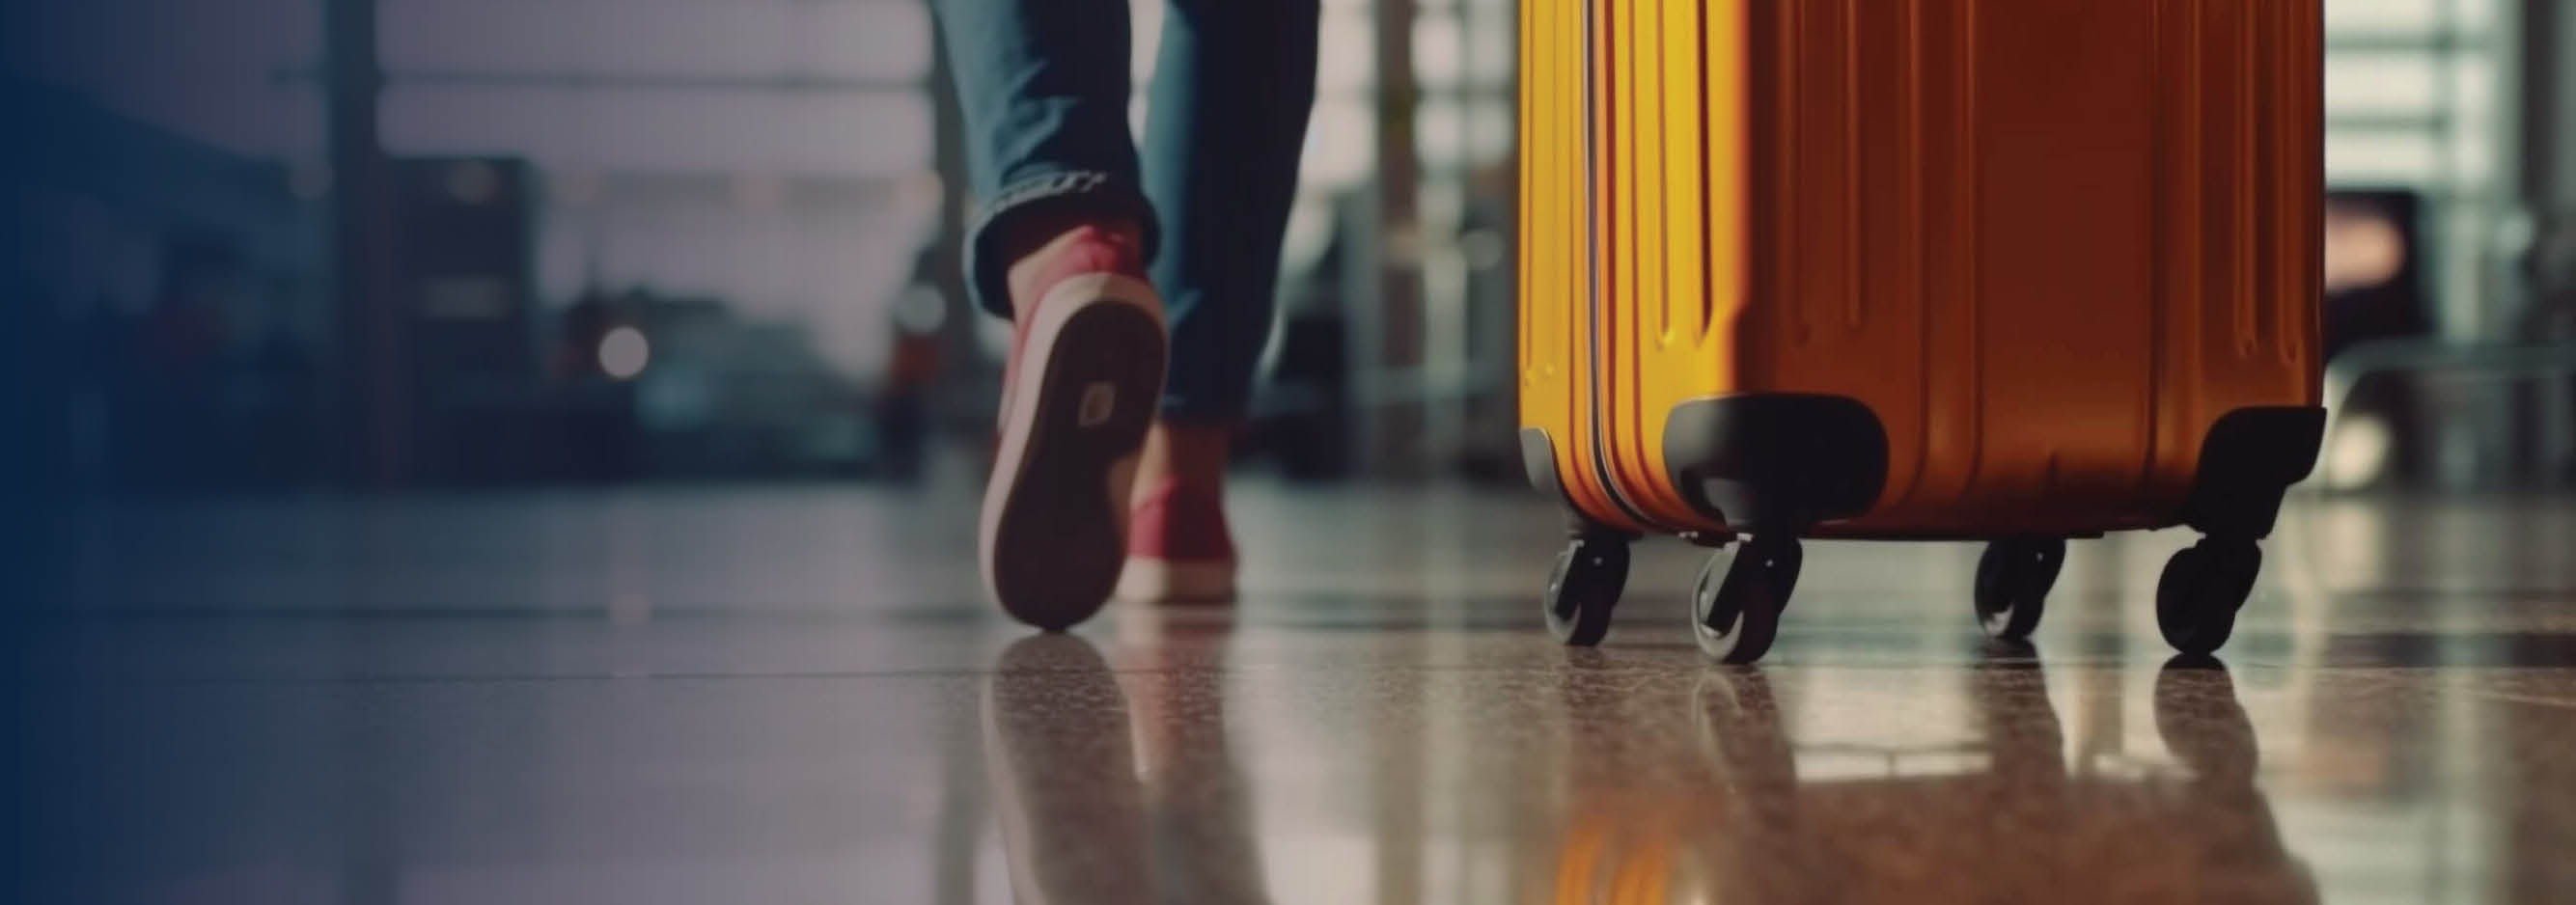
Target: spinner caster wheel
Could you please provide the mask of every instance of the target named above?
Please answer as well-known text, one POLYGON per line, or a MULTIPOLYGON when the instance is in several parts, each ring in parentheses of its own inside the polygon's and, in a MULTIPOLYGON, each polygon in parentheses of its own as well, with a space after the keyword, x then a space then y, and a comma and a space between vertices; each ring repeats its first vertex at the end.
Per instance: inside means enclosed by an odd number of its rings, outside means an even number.
POLYGON ((2041 621, 2047 596, 2063 564, 2066 546, 2062 539, 2013 539, 1990 542, 1980 559, 1975 576, 1974 605, 1979 624, 1990 638, 2005 641, 2025 641, 2041 621))
POLYGON ((2158 627, 2166 640, 2181 653, 2206 656, 2218 650, 2229 639, 2237 613, 2253 588, 2263 557, 2254 541, 2207 539, 2174 554, 2164 569, 2156 590, 2158 627))
POLYGON ((1760 534, 1744 543, 1729 563, 1723 554, 1711 558, 1699 575, 1692 594, 1694 635, 1703 652, 1716 660, 1731 664, 1751 664, 1768 651, 1776 635, 1778 620, 1796 584, 1802 557, 1801 545, 1793 535, 1760 534), (1721 575, 1720 563, 1727 563, 1721 575))
POLYGON ((1602 533, 1588 533, 1571 540, 1555 562, 1545 593, 1542 610, 1550 633, 1565 645, 1592 646, 1600 643, 1610 627, 1611 615, 1622 592, 1629 568, 1629 544, 1626 538, 1602 533))

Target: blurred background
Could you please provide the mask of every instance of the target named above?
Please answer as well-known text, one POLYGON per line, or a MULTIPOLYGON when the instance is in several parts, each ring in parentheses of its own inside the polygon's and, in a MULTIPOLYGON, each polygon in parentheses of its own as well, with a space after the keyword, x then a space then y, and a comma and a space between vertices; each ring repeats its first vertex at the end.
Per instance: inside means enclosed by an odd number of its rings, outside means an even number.
MULTIPOLYGON (((710 887, 811 884, 820 900, 966 901, 903 887, 1004 891, 990 827, 1014 788, 979 771, 990 720, 968 704, 983 673, 1100 673, 1097 654, 1015 665, 967 558, 1007 327, 968 309, 957 268, 964 199, 959 128, 924 0, 0 0, 0 576, 0 605, 65 601, 0 627, 8 792, 26 839, 1 865, 119 890, 180 878, 180 901, 573 901, 598 876, 625 876, 614 901, 794 901, 710 887)), ((1810 781, 1897 774, 1901 742, 1907 770, 1972 777, 1847 797, 1874 847, 1892 813, 1984 853, 2120 843, 2101 863, 2164 877, 2163 844, 2213 838, 2229 865, 2280 859, 2209 826, 2287 837, 2338 901, 2569 901, 2576 763, 2567 759, 2576 418, 2576 4, 2564 0, 2327 0, 2329 437, 2310 504, 2271 546, 2267 588, 2232 647, 2247 688, 2183 676, 2179 703, 2243 711, 2175 736, 2251 764, 2259 724, 2273 805, 2231 789, 2141 785, 2178 816, 2128 836, 2017 816, 2032 787, 1981 785, 1955 742, 1987 732, 1982 699, 2089 774, 2143 777, 2169 709, 2146 665, 2166 654, 2140 596, 2180 532, 2089 545, 2071 558, 2048 633, 2064 739, 2037 676, 1965 668, 1967 546, 1816 547, 1776 706, 1798 741, 1840 746, 1798 767, 1810 781)), ((1513 380, 1515 0, 1324 0, 1321 80, 1239 494, 1229 500, 1247 559, 1241 674, 1225 674, 1228 619, 1102 618, 1086 629, 1122 672, 1169 679, 1169 701, 1138 694, 1136 735, 1175 725, 1180 769, 1244 768, 1175 798, 1219 813, 1261 800, 1271 877, 1336 890, 1316 901, 1506 901, 1494 885, 1553 863, 1558 822, 1647 827, 1698 752, 1675 734, 1761 722, 1706 714, 1738 694, 1676 631, 1697 548, 1642 546, 1624 643, 1600 659, 1560 656, 1527 612, 1561 536, 1544 500, 1520 493, 1513 380)), ((1147 74, 1162 0, 1137 0, 1135 75, 1147 74)), ((2071 813, 2133 821, 2155 808, 2090 798, 2071 813)), ((1127 738, 1114 715, 1055 740, 1127 738)), ((1230 839, 1181 821, 1171 838, 1230 839)))
MULTIPOLYGON (((6 8, 11 233, 0 275, 17 313, 24 454, 40 489, 64 496, 762 479, 916 481, 973 473, 990 420, 1002 326, 968 312, 956 273, 962 159, 927 5, 914 0, 18 0, 6 8)), ((2330 392, 2339 412, 2321 483, 2340 489, 2566 487, 2576 476, 2576 298, 2576 16, 2557 0, 2328 0, 2330 392)), ((1448 477, 1516 481, 1511 370, 1515 6, 1510 0, 1326 0, 1321 84, 1280 292, 1284 303, 1244 464, 1301 479, 1448 477)), ((1147 74, 1161 4, 1139 0, 1135 74, 1147 74)))

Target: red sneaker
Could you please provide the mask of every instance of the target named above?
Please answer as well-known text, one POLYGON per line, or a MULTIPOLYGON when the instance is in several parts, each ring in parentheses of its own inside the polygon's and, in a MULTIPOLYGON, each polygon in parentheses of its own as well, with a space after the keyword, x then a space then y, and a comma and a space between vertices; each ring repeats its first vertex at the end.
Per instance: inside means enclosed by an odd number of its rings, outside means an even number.
POLYGON ((1116 589, 1124 547, 1124 524, 1136 455, 1159 407, 1165 364, 1165 329, 1159 297, 1148 283, 1135 242, 1107 231, 1087 230, 1059 247, 1035 285, 1047 288, 1019 317, 1005 376, 995 465, 985 493, 980 532, 982 571, 989 593, 1016 619, 1047 630, 1063 630, 1093 615, 1116 589))
POLYGON ((1150 604, 1223 602, 1234 597, 1237 562, 1218 495, 1167 477, 1150 491, 1131 513, 1126 561, 1116 588, 1118 600, 1150 604))

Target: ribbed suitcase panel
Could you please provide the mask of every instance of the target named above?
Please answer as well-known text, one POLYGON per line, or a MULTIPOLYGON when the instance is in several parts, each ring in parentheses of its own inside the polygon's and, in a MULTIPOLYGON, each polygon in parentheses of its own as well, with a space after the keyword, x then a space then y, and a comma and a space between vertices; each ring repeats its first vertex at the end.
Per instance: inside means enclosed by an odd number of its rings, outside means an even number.
MULTIPOLYGON (((1973 424, 1973 369, 1947 370, 1931 366, 1938 351, 1959 345, 1976 314, 1959 304, 1973 301, 1974 222, 1958 215, 1973 211, 1973 139, 1966 103, 1973 46, 1956 0, 1884 3, 1849 0, 1755 4, 1751 9, 1751 296, 1735 336, 1739 366, 1729 382, 1738 390, 1832 393, 1864 400, 1877 412, 1892 438, 1887 499, 1905 499, 1925 473, 1927 439, 1973 454, 1975 431, 1955 429, 1973 424), (1937 408, 1951 417, 1928 426, 1924 413, 1937 408)), ((1955 454, 1929 457, 1939 463, 1971 457, 1955 454)))
POLYGON ((1612 431, 1629 504, 1656 524, 1676 530, 1711 527, 1670 484, 1662 443, 1666 422, 1676 404, 1729 391, 1733 320, 1744 299, 1743 229, 1745 12, 1742 3, 1693 0, 1626 0, 1615 20, 1630 52, 1607 85, 1616 122, 1595 125, 1618 174, 1602 215, 1609 228, 1603 254, 1615 288, 1602 324, 1617 355, 1612 431))
POLYGON ((2315 2, 2058 2, 2046 0, 1808 0, 1753 7, 1753 101, 1752 294, 1731 382, 1740 389, 1832 393, 1866 401, 1889 429, 1891 470, 1877 511, 1845 527, 1872 533, 1980 529, 2044 531, 2137 526, 2168 519, 2192 477, 2200 439, 2214 419, 2239 406, 2313 403, 2313 339, 2283 326, 2315 323, 2315 2))
POLYGON ((1591 281, 1587 173, 1586 86, 1585 7, 1573 3, 1532 0, 1523 4, 1522 157, 1523 177, 1520 306, 1522 424, 1546 431, 1554 450, 1559 478, 1571 502, 1595 518, 1620 524, 1591 463, 1597 461, 1590 401, 1594 371, 1587 351, 1591 342, 1591 281))
MULTIPOLYGON (((1560 435, 1571 421, 1570 400, 1565 388, 1568 305, 1561 289, 1569 264, 1560 249, 1564 243, 1563 231, 1552 226, 1563 219, 1554 172, 1562 167, 1553 157, 1554 131, 1561 131, 1548 86, 1556 68, 1550 30, 1549 4, 1524 0, 1520 7, 1517 152, 1520 173, 1516 220, 1518 235, 1515 273, 1518 411, 1522 427, 1560 435)), ((1559 471, 1565 454, 1559 451, 1559 471)))
POLYGON ((1549 430, 1569 497, 1590 516, 1623 528, 1688 529, 1696 519, 1667 481, 1661 434, 1674 404, 1742 392, 1830 393, 1864 401, 1887 427, 1891 460, 1877 509, 1825 533, 2065 533, 2162 524, 2174 518, 2211 423, 2240 406, 2314 405, 2321 188, 2319 0, 1773 0, 1524 2, 1523 423, 1549 430))
POLYGON ((2166 497, 2186 490, 2198 463, 2199 442, 2215 419, 2246 405, 2317 405, 2320 372, 2317 304, 2321 293, 2322 167, 2322 26, 2320 5, 2312 0, 2250 4, 2217 0, 2159 0, 2154 28, 2158 81, 2169 89, 2158 94, 2159 194, 2156 214, 2157 398, 2150 481, 2166 497))

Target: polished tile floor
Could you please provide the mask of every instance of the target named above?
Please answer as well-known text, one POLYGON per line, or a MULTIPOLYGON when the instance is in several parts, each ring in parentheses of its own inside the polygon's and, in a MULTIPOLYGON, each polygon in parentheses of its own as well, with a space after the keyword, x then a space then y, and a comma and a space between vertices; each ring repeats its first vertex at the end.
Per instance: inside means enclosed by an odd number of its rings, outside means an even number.
POLYGON ((1069 636, 1031 637, 977 602, 970 489, 783 488, 560 492, 361 502, 314 499, 104 508, 62 526, 37 615, 13 630, 12 902, 716 903, 2568 902, 2576 888, 2576 504, 2529 498, 2306 501, 2289 512, 2222 668, 2169 664, 2146 595, 2178 532, 2076 543, 2034 648, 1990 648, 1966 615, 1973 546, 1816 544, 1774 652, 1754 670, 1710 666, 1685 633, 1683 595, 1698 552, 1674 542, 1642 546, 1617 630, 1597 652, 1557 648, 1537 625, 1535 591, 1557 542, 1550 508, 1522 495, 1445 489, 1299 489, 1254 483, 1238 492, 1239 540, 1256 554, 1235 610, 1113 611, 1069 636))

